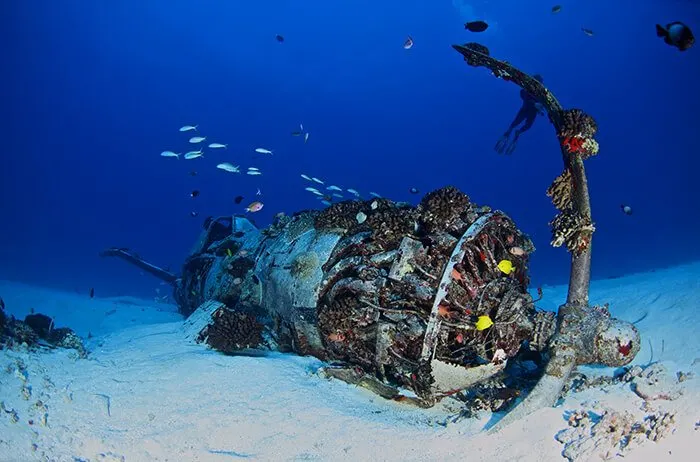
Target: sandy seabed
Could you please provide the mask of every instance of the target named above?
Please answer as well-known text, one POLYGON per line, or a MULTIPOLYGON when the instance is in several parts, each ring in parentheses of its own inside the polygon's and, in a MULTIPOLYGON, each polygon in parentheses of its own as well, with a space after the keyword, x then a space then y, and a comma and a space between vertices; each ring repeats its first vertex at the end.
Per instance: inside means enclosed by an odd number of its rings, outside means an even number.
MULTIPOLYGON (((8 313, 22 319, 31 309, 55 317, 56 325, 70 327, 86 339, 88 359, 80 359, 74 350, 0 351, 0 462, 61 461, 227 461, 242 459, 273 461, 301 460, 408 461, 462 460, 469 461, 563 461, 565 448, 579 460, 678 461, 699 460, 700 446, 700 262, 659 271, 592 283, 591 303, 609 303, 613 316, 638 323, 644 346, 633 364, 645 366, 652 361, 668 370, 669 378, 659 386, 669 388, 656 399, 642 399, 628 382, 616 382, 568 393, 558 407, 544 409, 498 432, 483 432, 495 417, 485 412, 479 419, 450 421, 460 410, 460 402, 448 399, 428 411, 384 400, 368 391, 317 375, 321 362, 313 358, 278 353, 258 358, 226 356, 187 342, 175 306, 128 298, 100 299, 8 282, 0 282, 0 294, 6 302, 8 313), (642 434, 623 449, 610 448, 600 428, 563 444, 554 437, 568 427, 571 414, 580 409, 598 418, 607 410, 642 422, 650 414, 674 416, 657 442, 642 434), (677 372, 687 374, 679 384, 677 372)), ((554 309, 565 300, 566 287, 544 287, 543 309, 554 309)), ((611 376, 614 370, 606 368, 581 368, 586 376, 611 376)))

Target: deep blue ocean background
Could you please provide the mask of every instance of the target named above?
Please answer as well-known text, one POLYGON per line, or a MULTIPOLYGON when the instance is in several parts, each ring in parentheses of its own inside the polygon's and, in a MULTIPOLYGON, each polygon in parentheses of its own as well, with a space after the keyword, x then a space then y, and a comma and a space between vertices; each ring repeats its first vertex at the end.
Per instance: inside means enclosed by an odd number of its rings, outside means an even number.
POLYGON ((699 259, 698 154, 700 44, 682 54, 655 36, 654 24, 682 20, 700 35, 700 4, 689 0, 562 1, 559 15, 550 13, 555 1, 345 0, 330 1, 138 0, 102 1, 66 0, 7 0, 1 7, 2 61, 2 168, 0 172, 0 278, 86 292, 93 286, 98 296, 125 294, 152 296, 159 281, 120 261, 99 258, 99 251, 109 246, 130 247, 149 260, 177 271, 199 234, 205 216, 240 213, 261 187, 265 208, 253 217, 260 226, 269 224, 274 214, 321 206, 304 188, 301 172, 366 193, 373 190, 393 200, 419 201, 409 188, 425 191, 455 184, 476 202, 506 211, 538 246, 531 265, 533 285, 566 283, 569 256, 564 249, 551 249, 548 222, 557 213, 544 192, 563 167, 553 127, 541 116, 511 156, 498 156, 492 148, 521 106, 518 86, 492 77, 486 69, 468 67, 450 45, 477 41, 489 47, 492 55, 545 78, 545 82, 566 108, 580 107, 597 119, 600 154, 586 162, 595 224, 593 278, 608 278, 699 259), (187 151, 189 134, 177 132, 185 124, 198 124, 206 140, 230 144, 227 151, 207 151, 204 158, 187 161, 160 157, 161 150, 187 151), (263 176, 231 175, 214 168, 223 161, 262 168, 263 176), (464 30, 464 21, 485 19, 491 27, 481 35, 464 30), (289 135, 301 122, 310 133, 309 142, 289 135), (632 217, 620 213, 621 202, 635 208, 632 217), (256 146, 274 150, 273 157, 254 153, 256 146), (416 43, 409 51, 401 47, 409 34, 416 43), (232 202, 237 194, 247 197, 240 206, 232 202), (582 33, 582 26, 595 31, 593 38, 582 33), (200 198, 189 197, 193 188, 201 191, 200 198))

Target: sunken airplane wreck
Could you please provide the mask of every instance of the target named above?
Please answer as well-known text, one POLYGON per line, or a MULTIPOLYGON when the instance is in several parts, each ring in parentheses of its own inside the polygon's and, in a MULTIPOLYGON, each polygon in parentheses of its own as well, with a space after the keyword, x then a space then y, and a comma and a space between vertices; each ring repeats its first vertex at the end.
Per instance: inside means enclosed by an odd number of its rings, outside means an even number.
MULTIPOLYGON (((505 213, 478 206, 456 188, 448 187, 426 194, 418 206, 381 199, 347 201, 334 204, 321 211, 303 211, 291 216, 279 215, 269 228, 259 229, 241 215, 206 220, 205 229, 184 264, 179 277, 150 264, 125 249, 107 249, 102 255, 121 257, 173 285, 175 297, 191 338, 226 354, 250 354, 251 350, 292 352, 316 357, 331 364, 323 370, 329 375, 368 388, 384 397, 429 407, 445 397, 487 385, 514 391, 510 399, 532 386, 539 375, 522 381, 517 372, 524 369, 510 366, 531 358, 544 361, 557 326, 555 313, 537 310, 528 291, 528 259, 535 246, 505 213)), ((588 337, 600 352, 593 360, 608 365, 626 365, 638 350, 638 338, 632 326, 604 315, 588 337), (618 345, 630 342, 632 354, 621 354, 618 345)))

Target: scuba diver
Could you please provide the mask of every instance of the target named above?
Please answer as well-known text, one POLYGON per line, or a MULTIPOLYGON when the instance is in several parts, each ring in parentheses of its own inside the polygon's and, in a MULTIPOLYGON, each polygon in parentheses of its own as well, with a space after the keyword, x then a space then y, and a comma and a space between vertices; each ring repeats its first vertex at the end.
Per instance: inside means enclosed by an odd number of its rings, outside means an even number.
MULTIPOLYGON (((508 129, 497 143, 494 149, 500 154, 506 154, 510 155, 514 152, 519 136, 531 128, 538 114, 545 114, 544 108, 537 102, 535 98, 524 89, 520 90, 520 96, 523 101, 522 105, 508 129), (516 129, 512 140, 510 136, 514 129, 516 129), (514 128, 523 123, 520 128, 514 128)), ((543 83, 542 75, 536 74, 532 77, 541 83, 543 83)))

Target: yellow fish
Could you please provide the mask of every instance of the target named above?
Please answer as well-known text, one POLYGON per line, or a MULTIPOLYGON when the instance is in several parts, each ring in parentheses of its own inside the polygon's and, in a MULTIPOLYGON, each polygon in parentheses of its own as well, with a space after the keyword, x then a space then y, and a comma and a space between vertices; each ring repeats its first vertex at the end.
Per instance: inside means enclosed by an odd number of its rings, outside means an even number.
POLYGON ((233 254, 232 253, 231 249, 229 248, 226 249, 226 250, 228 257, 232 257, 233 254))
POLYGON ((494 323, 489 316, 485 315, 481 315, 483 316, 479 316, 475 326, 478 331, 481 331, 487 329, 493 325, 494 323))
POLYGON ((501 260, 497 265, 500 270, 505 274, 508 275, 515 271, 515 267, 514 266, 510 260, 501 260))

